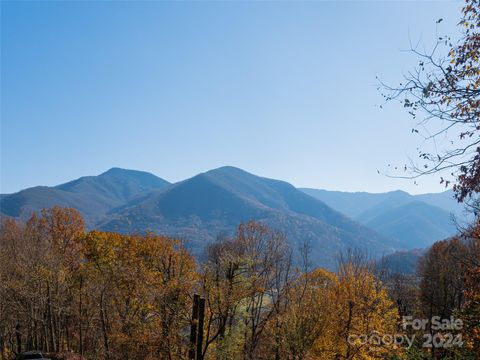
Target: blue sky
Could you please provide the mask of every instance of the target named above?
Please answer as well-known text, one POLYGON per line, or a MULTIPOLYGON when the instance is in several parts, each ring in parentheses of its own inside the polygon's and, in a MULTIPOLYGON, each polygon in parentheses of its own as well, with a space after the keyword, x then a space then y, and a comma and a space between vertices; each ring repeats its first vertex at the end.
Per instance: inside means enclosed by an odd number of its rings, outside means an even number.
POLYGON ((377 169, 388 170, 388 164, 404 164, 422 141, 410 132, 413 122, 398 104, 389 104, 383 109, 377 108, 383 101, 376 87, 376 76, 395 84, 418 60, 406 51, 411 41, 428 48, 435 38, 435 32, 456 35, 462 2, 153 2, 1 2, 1 135, 0 192, 7 193, 35 185, 54 185, 85 175, 95 175, 115 166, 149 171, 170 181, 177 181, 221 165, 232 165, 260 175, 286 180, 295 185, 338 190, 380 192, 399 188, 414 193, 443 191, 436 177, 421 179, 416 186, 410 181, 389 178, 377 174, 377 169), (435 20, 444 18, 437 28, 435 20))

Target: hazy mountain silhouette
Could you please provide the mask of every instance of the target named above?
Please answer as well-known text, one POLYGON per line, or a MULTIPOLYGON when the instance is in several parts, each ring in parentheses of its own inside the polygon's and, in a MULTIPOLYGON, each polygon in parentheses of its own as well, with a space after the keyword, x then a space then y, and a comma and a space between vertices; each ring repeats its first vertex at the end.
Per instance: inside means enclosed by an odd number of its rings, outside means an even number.
POLYGON ((123 204, 133 198, 149 191, 163 188, 169 185, 167 181, 146 172, 113 168, 97 176, 86 176, 70 182, 53 187, 41 186, 31 188, 12 194, 3 194, 0 199, 0 214, 24 219, 30 216, 33 212, 56 205, 66 207, 73 207, 80 211, 89 227, 93 226, 106 215, 108 211, 123 204))
POLYGON ((420 258, 424 256, 428 249, 414 249, 406 251, 400 251, 389 254, 376 261, 376 266, 378 270, 383 271, 387 271, 391 274, 395 274, 414 275, 416 272, 418 264, 420 258))
POLYGON ((301 189, 305 192, 325 202, 332 207, 350 216, 359 222, 373 229, 386 236, 398 239, 403 246, 408 249, 430 246, 434 242, 456 234, 457 230, 452 216, 464 217, 462 205, 457 203, 451 190, 439 193, 412 195, 402 191, 397 191, 375 194, 362 192, 358 193, 341 192, 312 189, 301 189))
POLYGON ((382 234, 393 237, 399 240, 407 249, 428 247, 436 241, 452 236, 458 231, 449 213, 437 207, 429 205, 420 201, 415 201, 392 209, 379 214, 365 223, 366 225, 382 234))
POLYGON ((409 194, 400 190, 391 192, 381 193, 355 192, 350 192, 330 191, 321 189, 301 188, 302 191, 324 202, 333 208, 355 219, 364 212, 386 201, 391 202, 395 202, 409 200, 413 197, 409 194))

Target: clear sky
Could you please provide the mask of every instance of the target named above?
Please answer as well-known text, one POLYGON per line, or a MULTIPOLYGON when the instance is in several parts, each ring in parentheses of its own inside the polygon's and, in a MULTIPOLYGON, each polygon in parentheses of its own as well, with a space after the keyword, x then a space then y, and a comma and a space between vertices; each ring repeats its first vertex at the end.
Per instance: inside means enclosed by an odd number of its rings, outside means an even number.
POLYGON ((170 181, 177 181, 218 166, 233 165, 256 174, 288 181, 295 185, 338 190, 379 192, 396 189, 417 193, 442 191, 437 177, 420 180, 416 186, 410 181, 389 178, 377 174, 377 169, 384 170, 391 164, 404 164, 421 140, 411 133, 412 120, 399 105, 391 104, 379 110, 383 100, 376 88, 376 75, 395 84, 418 60, 406 51, 412 41, 428 48, 435 38, 435 31, 456 35, 462 2, 155 2, 11 2, 1 1, 1 137, 0 192, 7 193, 35 185, 54 185, 85 175, 96 175, 114 166, 149 171, 170 181), (444 18, 437 28, 435 20, 444 18))

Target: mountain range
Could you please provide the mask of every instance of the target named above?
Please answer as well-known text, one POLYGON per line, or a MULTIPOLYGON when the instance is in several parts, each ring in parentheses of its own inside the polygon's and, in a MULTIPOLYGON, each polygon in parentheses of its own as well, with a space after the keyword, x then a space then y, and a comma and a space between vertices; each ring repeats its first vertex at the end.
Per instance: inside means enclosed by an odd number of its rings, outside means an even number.
POLYGON ((136 197, 154 190, 159 190, 171 184, 156 176, 146 172, 113 168, 97 176, 86 176, 54 187, 38 186, 26 189, 10 195, 3 194, 0 198, 0 214, 22 219, 30 217, 32 213, 51 206, 73 207, 80 211, 88 228, 94 228, 98 222, 104 219, 111 210, 122 205, 136 197))
POLYGON ((311 260, 317 265, 334 268, 337 254, 350 248, 364 249, 374 256, 389 254, 395 251, 427 246, 436 241, 455 233, 455 228, 446 224, 449 210, 458 211, 453 200, 448 194, 428 194, 420 197, 401 192, 379 194, 330 192, 325 190, 299 189, 286 182, 257 176, 237 168, 227 166, 212 170, 173 184, 152 174, 139 171, 113 168, 97 176, 87 176, 54 187, 40 186, 0 196, 0 214, 25 220, 35 211, 56 205, 76 208, 84 217, 87 228, 126 233, 151 231, 181 238, 192 252, 201 258, 206 245, 219 237, 232 235, 240 222, 252 219, 260 221, 283 232, 294 249, 307 240, 311 245, 311 260))
POLYGON ((397 239, 406 249, 423 248, 430 246, 435 241, 449 237, 455 234, 457 230, 456 221, 462 221, 466 216, 463 206, 456 201, 452 190, 439 193, 412 195, 402 191, 397 191, 382 193, 348 192, 329 191, 317 189, 302 188, 301 190, 325 203, 340 212, 386 236, 397 239))

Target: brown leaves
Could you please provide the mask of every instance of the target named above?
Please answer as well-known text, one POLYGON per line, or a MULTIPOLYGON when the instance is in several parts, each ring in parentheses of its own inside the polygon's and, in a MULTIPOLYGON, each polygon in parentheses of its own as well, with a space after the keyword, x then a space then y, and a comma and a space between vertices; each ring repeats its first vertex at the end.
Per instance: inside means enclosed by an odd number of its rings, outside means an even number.
POLYGON ((177 240, 151 234, 145 235, 126 235, 94 231, 84 234, 82 217, 75 210, 56 207, 42 211, 40 216, 35 215, 25 224, 18 224, 12 220, 3 220, 0 234, 0 337, 16 339, 9 351, 25 350, 34 348, 49 352, 61 352, 74 349, 90 358, 125 359, 172 359, 181 358, 184 344, 181 339, 182 332, 188 324, 189 297, 197 278, 194 260, 177 240))

